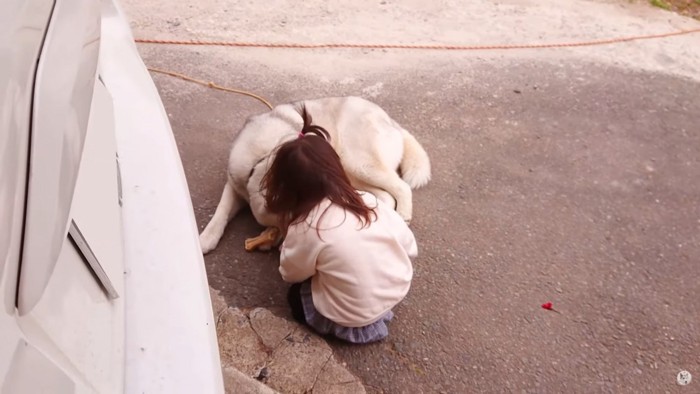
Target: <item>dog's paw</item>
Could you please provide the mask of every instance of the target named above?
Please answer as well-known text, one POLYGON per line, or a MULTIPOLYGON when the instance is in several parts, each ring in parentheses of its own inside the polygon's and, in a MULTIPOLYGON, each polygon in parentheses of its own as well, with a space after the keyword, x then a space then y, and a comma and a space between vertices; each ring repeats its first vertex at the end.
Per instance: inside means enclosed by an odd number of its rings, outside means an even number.
POLYGON ((215 249, 218 243, 218 240, 214 240, 209 237, 205 236, 207 235, 201 234, 199 240, 200 238, 200 244, 203 255, 205 255, 215 249))
POLYGON ((412 219, 412 215, 409 213, 405 212, 405 210, 399 209, 396 210, 396 211, 399 215, 406 223, 408 225, 409 225, 412 219))

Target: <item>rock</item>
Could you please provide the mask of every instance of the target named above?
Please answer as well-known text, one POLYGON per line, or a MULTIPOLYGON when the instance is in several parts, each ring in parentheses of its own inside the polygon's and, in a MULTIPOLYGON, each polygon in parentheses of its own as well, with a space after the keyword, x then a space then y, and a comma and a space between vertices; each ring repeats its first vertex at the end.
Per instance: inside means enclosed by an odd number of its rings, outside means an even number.
POLYGON ((259 382, 258 382, 242 373, 238 370, 232 367, 227 367, 222 369, 224 380, 225 392, 228 394, 275 394, 276 392, 270 388, 259 382))
POLYGON ((249 313, 250 323, 252 327, 258 335, 265 346, 272 350, 276 347, 295 330, 295 324, 284 319, 276 316, 266 309, 262 308, 257 308, 249 313))
POLYGON ((317 378, 332 354, 330 347, 321 339, 303 328, 299 328, 276 348, 272 354, 271 361, 267 364, 271 372, 267 384, 274 389, 289 393, 304 393, 311 391, 317 378))
POLYGON ((214 289, 210 287, 209 289, 212 308, 214 319, 214 321, 217 321, 220 313, 224 311, 228 306, 223 296, 220 295, 219 291, 214 289))
MULTIPOLYGON (((259 391, 264 382, 269 388, 286 393, 365 393, 364 387, 358 379, 332 357, 332 349, 322 338, 300 325, 277 316, 265 308, 257 308, 250 312, 247 316, 237 308, 227 307, 219 315, 217 330, 221 360, 227 393, 267 393, 275 391, 259 391)), ((212 304, 220 296, 212 291, 212 304)))
POLYGON ((267 359, 267 354, 257 335, 251 326, 247 317, 237 308, 231 308, 229 307, 220 314, 217 332, 222 366, 233 366, 238 369, 247 376, 251 376, 263 365, 267 359))
POLYGON ((270 371, 268 367, 264 366, 265 367, 260 368, 253 377, 257 380, 260 381, 265 382, 270 375, 270 371))

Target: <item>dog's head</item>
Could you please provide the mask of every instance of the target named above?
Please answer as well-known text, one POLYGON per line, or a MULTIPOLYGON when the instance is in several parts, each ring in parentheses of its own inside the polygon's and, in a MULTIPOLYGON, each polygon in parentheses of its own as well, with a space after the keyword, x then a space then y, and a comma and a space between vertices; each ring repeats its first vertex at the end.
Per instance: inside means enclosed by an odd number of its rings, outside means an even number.
POLYGON ((274 158, 274 152, 264 158, 253 167, 247 185, 247 189, 250 201, 249 202, 250 208, 257 222, 264 226, 275 227, 279 227, 279 221, 276 215, 270 213, 267 209, 265 201, 265 192, 262 186, 262 182, 263 178, 274 158))

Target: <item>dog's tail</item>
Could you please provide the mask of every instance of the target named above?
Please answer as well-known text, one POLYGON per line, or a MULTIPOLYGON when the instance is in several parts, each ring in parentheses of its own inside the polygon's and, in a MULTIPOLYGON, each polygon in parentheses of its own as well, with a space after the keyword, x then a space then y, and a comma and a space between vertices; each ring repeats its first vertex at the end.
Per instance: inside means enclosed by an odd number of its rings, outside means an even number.
POLYGON ((411 188, 416 189, 421 187, 427 184, 431 178, 431 165, 427 153, 413 135, 406 130, 401 128, 403 136, 404 151, 400 166, 401 175, 403 180, 410 185, 411 188))

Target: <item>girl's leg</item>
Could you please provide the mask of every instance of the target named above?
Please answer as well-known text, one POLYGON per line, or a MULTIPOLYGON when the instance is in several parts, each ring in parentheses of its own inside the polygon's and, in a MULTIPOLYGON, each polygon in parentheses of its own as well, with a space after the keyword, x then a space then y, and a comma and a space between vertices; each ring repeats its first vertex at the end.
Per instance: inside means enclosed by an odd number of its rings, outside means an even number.
POLYGON ((300 291, 302 283, 296 283, 291 285, 288 292, 287 296, 288 302, 290 306, 293 318, 298 322, 303 324, 307 324, 305 317, 301 296, 300 291))

